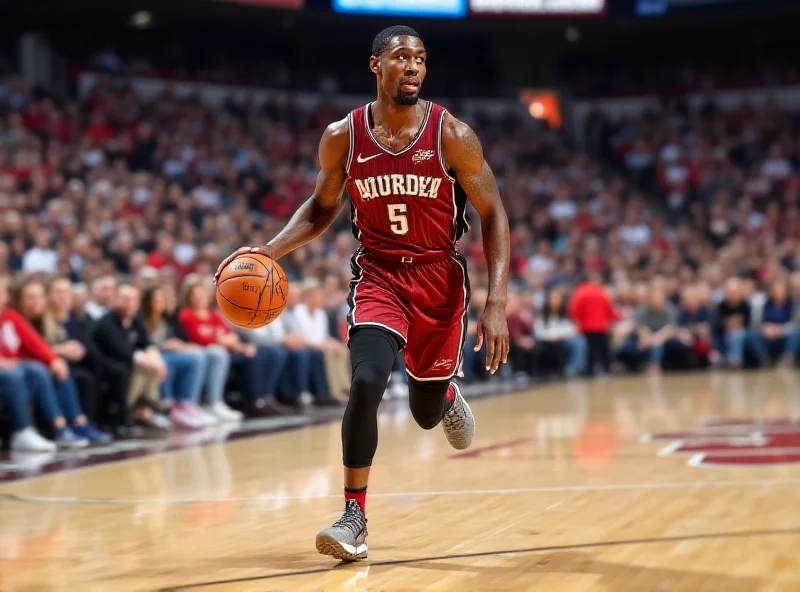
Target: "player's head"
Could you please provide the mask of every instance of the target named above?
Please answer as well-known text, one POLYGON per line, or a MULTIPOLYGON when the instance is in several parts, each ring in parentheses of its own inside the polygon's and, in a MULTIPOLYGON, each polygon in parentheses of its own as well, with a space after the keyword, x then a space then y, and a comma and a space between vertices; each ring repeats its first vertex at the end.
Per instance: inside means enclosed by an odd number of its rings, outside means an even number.
POLYGON ((417 103, 421 86, 426 74, 426 63, 427 57, 424 45, 418 33, 408 26, 396 25, 385 29, 378 33, 372 43, 372 55, 370 59, 370 68, 377 76, 379 91, 389 95, 398 105, 413 105, 417 103))

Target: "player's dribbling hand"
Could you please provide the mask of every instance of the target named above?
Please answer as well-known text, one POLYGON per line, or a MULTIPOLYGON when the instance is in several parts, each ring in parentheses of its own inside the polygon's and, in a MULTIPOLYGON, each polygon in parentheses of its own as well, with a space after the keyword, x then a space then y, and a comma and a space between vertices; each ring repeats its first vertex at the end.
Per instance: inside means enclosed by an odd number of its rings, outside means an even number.
POLYGON ((492 374, 496 373, 501 363, 506 363, 509 350, 509 335, 505 307, 487 304, 477 325, 477 341, 473 351, 479 351, 485 341, 487 348, 485 368, 492 374))
POLYGON ((217 270, 214 275, 213 281, 216 285, 219 276, 224 268, 237 258, 247 254, 262 254, 274 259, 273 251, 269 246, 257 247, 252 247, 246 246, 240 248, 230 255, 220 263, 217 270))

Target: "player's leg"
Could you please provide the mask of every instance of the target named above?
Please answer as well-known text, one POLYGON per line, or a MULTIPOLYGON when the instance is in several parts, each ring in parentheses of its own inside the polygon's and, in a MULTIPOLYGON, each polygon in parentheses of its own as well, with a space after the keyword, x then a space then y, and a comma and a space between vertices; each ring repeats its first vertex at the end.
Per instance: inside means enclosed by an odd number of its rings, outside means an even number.
POLYGON ((462 260, 448 259, 431 265, 420 266, 415 272, 418 276, 414 296, 415 304, 404 355, 409 381, 409 401, 412 413, 418 424, 425 429, 431 429, 441 422, 447 439, 454 448, 463 449, 469 446, 474 436, 475 425, 474 417, 457 384, 450 379, 461 372, 466 334, 466 312, 469 301, 469 284, 466 273, 466 263, 462 260))
POLYGON ((367 524, 365 511, 368 477, 378 441, 377 411, 386 388, 393 365, 401 345, 397 336, 382 328, 369 326, 354 329, 349 340, 352 374, 350 395, 342 423, 342 435, 345 493, 345 513, 331 528, 321 531, 317 536, 316 545, 319 552, 343 560, 351 561, 367 557, 367 524))

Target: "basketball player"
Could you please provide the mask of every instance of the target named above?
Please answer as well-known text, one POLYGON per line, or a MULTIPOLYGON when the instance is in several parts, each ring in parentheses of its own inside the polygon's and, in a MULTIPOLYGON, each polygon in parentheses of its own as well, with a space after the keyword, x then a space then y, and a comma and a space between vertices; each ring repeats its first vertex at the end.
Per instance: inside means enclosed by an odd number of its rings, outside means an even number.
POLYGON ((417 423, 426 431, 441 423, 449 443, 458 450, 468 447, 474 436, 474 416, 452 379, 460 370, 465 335, 469 288, 465 259, 456 250, 456 242, 468 228, 464 214, 468 198, 480 215, 489 275, 489 296, 479 324, 476 350, 487 344, 486 368, 493 374, 508 356, 509 344, 505 308, 510 245, 508 222, 492 172, 483 157, 481 144, 472 129, 435 104, 418 98, 427 70, 427 53, 418 32, 404 26, 394 26, 380 32, 373 41, 370 67, 377 80, 377 100, 350 113, 346 118, 328 126, 318 148, 321 168, 313 195, 299 209, 284 229, 266 246, 240 248, 221 264, 217 274, 237 256, 255 252, 277 259, 321 235, 335 219, 343 206, 343 190, 346 184, 352 205, 352 228, 361 243, 352 260, 353 279, 349 296, 349 344, 352 366, 352 384, 342 426, 345 497, 345 513, 332 527, 317 534, 317 550, 341 560, 352 561, 367 558, 365 505, 368 476, 377 445, 377 412, 398 352, 403 349, 409 381, 409 407, 417 423))

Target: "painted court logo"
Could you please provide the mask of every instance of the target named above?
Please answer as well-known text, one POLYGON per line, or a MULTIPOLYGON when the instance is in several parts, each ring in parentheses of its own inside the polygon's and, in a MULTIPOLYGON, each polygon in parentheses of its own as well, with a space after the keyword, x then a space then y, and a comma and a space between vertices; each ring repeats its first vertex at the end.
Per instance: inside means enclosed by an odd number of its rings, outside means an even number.
POLYGON ((434 150, 429 150, 419 149, 413 154, 412 159, 413 163, 416 164, 432 158, 436 155, 434 150))
POLYGON ((800 464, 800 417, 793 418, 753 419, 724 419, 708 421, 694 428, 682 431, 646 434, 642 436, 642 441, 662 441, 669 442, 659 451, 658 456, 688 455, 688 464, 697 467, 719 467, 740 468, 800 464))

